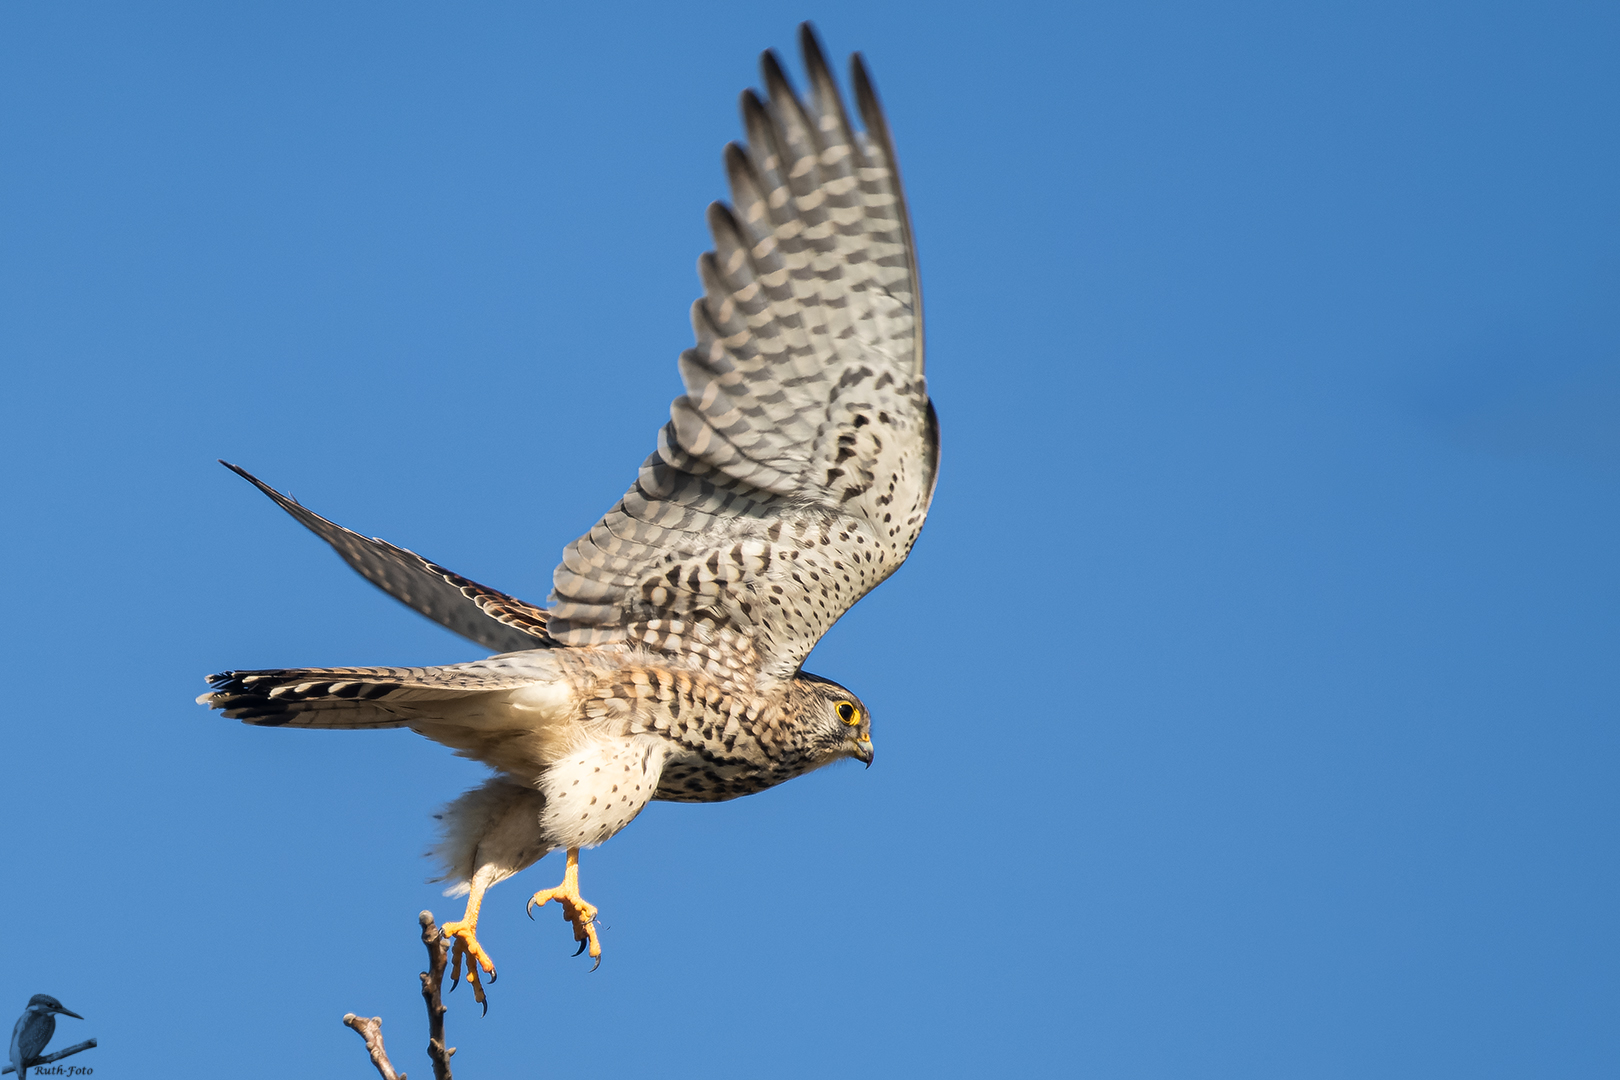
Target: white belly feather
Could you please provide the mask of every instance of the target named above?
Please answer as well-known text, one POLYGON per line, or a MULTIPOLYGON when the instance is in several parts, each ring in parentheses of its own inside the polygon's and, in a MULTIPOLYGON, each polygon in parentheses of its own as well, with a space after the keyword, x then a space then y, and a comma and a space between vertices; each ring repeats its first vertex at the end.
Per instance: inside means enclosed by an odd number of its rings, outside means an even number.
POLYGON ((593 847, 605 841, 627 825, 643 809, 656 790, 669 747, 668 740, 651 734, 631 737, 591 739, 577 743, 566 756, 556 761, 541 779, 540 788, 546 800, 541 816, 542 832, 559 847, 593 847))

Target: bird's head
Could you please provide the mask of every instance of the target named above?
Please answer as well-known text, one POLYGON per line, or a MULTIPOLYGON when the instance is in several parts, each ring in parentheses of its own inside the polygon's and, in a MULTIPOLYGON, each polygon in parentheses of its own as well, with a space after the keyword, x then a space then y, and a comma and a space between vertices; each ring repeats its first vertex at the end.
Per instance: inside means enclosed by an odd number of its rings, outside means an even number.
POLYGON ((871 735, 870 716, 862 702, 850 691, 836 683, 801 671, 791 684, 789 704, 790 712, 806 730, 810 752, 819 765, 851 756, 870 767, 874 757, 871 735))
POLYGON ((36 994, 31 997, 26 1010, 32 1013, 60 1014, 80 1019, 84 1017, 67 1009, 54 997, 44 994, 36 994))

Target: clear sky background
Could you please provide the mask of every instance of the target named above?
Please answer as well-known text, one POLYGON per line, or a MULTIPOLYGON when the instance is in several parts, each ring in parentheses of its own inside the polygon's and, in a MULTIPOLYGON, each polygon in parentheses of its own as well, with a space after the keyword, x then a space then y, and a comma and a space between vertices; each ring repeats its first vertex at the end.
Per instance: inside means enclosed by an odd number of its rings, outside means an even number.
POLYGON ((483 772, 413 734, 252 730, 193 705, 206 673, 232 667, 448 663, 480 652, 374 590, 214 458, 238 461, 323 514, 530 600, 544 600, 557 557, 627 486, 675 397, 707 201, 724 195, 720 155, 761 48, 791 48, 797 20, 816 18, 832 55, 865 50, 892 119, 920 250, 944 468, 930 522, 909 564, 830 632, 808 665, 858 691, 875 712, 876 767, 842 766, 724 806, 657 805, 582 865, 585 893, 603 908, 605 961, 593 975, 555 913, 524 919, 523 900, 561 874, 557 856, 492 892, 480 931, 501 972, 483 1020, 465 988, 450 998, 457 1077, 562 1076, 1598 1077, 1620 1068, 1620 711, 1616 680, 1620 459, 1620 8, 1593 4, 819 4, 7 4, 0 11, 0 562, 5 563, 0 1024, 42 991, 86 1016, 61 1022, 57 1045, 94 1035, 96 1076, 363 1077, 370 1068, 342 1013, 381 1014, 399 1066, 425 1077, 416 911, 460 912, 425 881, 433 811, 483 772))

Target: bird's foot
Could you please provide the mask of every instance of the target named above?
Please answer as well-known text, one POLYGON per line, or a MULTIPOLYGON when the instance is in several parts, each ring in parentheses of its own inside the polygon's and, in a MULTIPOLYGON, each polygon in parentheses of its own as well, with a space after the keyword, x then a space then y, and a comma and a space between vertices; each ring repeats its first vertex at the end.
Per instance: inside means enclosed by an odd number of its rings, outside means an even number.
POLYGON ((578 889, 578 849, 570 849, 563 882, 558 886, 535 893, 528 902, 527 911, 532 919, 534 908, 554 900, 559 904, 565 920, 572 924, 575 940, 581 944, 578 953, 587 951, 594 961, 593 972, 600 964, 601 948, 595 922, 598 909, 583 899, 578 889))
POLYGON ((496 981, 496 970, 492 960, 476 939, 475 924, 468 921, 456 921, 444 924, 440 929, 444 937, 452 941, 452 951, 449 966, 453 990, 459 982, 461 968, 465 962, 466 979, 473 989, 475 1000, 487 1010, 487 1003, 479 972, 480 968, 489 975, 491 984, 496 981))

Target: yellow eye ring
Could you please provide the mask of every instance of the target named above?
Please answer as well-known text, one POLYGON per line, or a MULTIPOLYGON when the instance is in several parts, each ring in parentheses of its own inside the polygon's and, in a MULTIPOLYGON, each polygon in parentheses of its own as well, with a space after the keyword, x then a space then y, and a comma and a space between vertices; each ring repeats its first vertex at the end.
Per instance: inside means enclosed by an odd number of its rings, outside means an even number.
POLYGON ((853 726, 859 723, 860 718, 859 711, 852 703, 846 700, 836 703, 836 711, 841 720, 847 724, 853 726))

